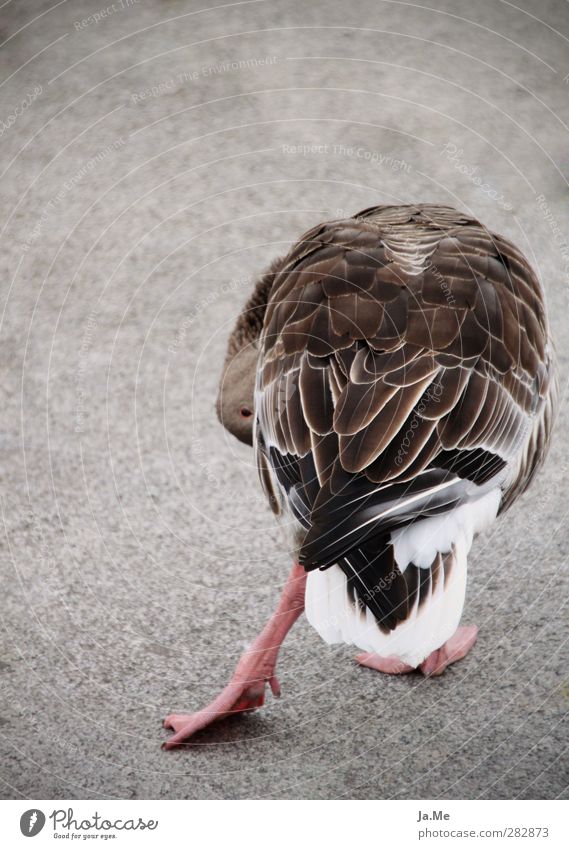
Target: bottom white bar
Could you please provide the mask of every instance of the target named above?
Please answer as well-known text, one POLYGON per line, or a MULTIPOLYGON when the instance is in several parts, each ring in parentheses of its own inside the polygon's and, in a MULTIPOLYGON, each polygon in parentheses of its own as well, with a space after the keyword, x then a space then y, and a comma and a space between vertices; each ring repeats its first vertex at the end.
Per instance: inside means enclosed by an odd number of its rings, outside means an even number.
POLYGON ((4 846, 58 844, 63 846, 92 844, 117 846, 209 847, 226 846, 231 849, 258 847, 325 847, 329 849, 346 849, 366 839, 366 846, 372 847, 459 846, 542 847, 546 849, 565 849, 569 844, 567 829, 569 806, 567 801, 213 801, 166 801, 68 800, 16 801, 0 801, 0 834, 4 846))

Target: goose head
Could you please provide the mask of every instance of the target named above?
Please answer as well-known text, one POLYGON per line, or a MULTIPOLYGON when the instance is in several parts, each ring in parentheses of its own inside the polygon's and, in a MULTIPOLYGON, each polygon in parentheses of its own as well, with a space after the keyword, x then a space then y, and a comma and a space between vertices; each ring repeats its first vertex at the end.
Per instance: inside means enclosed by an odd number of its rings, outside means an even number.
POLYGON ((243 308, 229 338, 226 358, 220 380, 216 406, 216 411, 221 424, 240 441, 253 446, 253 430, 255 418, 254 401, 255 386, 259 351, 258 342, 262 331, 267 304, 274 281, 284 262, 284 258, 277 258, 256 282, 253 292, 243 308))
POLYGON ((254 403, 254 394, 258 355, 258 350, 254 343, 249 344, 237 349, 232 355, 228 356, 221 376, 216 404, 216 411, 221 424, 240 441, 249 445, 253 445, 254 403))

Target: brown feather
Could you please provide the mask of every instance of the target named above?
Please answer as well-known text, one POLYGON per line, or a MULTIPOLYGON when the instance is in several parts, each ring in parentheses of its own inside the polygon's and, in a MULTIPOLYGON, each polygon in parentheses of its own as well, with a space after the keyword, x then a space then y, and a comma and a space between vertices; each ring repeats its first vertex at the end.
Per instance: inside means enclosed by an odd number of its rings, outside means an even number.
MULTIPOLYGON (((351 219, 321 224, 307 232, 280 263, 269 291, 261 338, 258 426, 283 454, 311 455, 320 485, 337 494, 358 474, 377 484, 410 482, 437 463, 437 457, 452 468, 457 451, 459 470, 479 460, 494 469, 512 468, 503 503, 508 504, 523 490, 544 455, 553 416, 554 398, 553 362, 541 286, 523 255, 504 238, 492 234, 470 216, 447 207, 418 205, 372 207, 351 219), (498 462, 486 455, 495 451, 498 462)), ((443 562, 433 571, 433 581, 442 580, 443 562)))

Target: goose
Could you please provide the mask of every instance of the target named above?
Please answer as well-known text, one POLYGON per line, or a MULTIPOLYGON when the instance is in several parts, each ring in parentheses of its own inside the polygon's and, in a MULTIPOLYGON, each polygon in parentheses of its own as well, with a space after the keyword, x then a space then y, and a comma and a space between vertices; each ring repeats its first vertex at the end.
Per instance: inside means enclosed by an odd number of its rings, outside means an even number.
POLYGON ((417 671, 430 678, 466 656, 478 638, 476 625, 460 625, 466 590, 467 558, 475 535, 485 529, 524 492, 544 458, 551 432, 558 392, 554 356, 541 284, 519 248, 465 213, 444 205, 375 206, 348 218, 324 222, 305 233, 284 257, 275 260, 259 279, 230 336, 217 402, 218 419, 231 434, 254 448, 262 487, 294 553, 294 563, 275 613, 241 659, 229 684, 211 704, 194 714, 170 714, 163 723, 175 732, 163 745, 172 749, 218 718, 263 706, 267 684, 277 697, 281 695, 275 664, 283 639, 302 612, 327 644, 347 643, 358 648, 357 663, 387 675, 417 671))

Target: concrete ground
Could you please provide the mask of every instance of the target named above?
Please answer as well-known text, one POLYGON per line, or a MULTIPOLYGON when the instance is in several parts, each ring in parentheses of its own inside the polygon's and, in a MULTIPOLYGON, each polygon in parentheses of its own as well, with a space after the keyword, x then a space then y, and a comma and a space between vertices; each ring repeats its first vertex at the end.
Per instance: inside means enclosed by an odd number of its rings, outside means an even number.
POLYGON ((196 0, 62 2, 3 3, 0 100, 2 321, 0 333, 2 531, 1 777, 6 798, 479 798, 567 798, 569 778, 566 758, 569 685, 567 526, 569 464, 564 436, 565 402, 547 465, 527 495, 472 550, 465 620, 482 628, 476 650, 441 679, 389 678, 356 667, 350 646, 327 647, 303 620, 288 638, 279 667, 284 697, 249 718, 224 722, 202 734, 191 749, 162 752, 161 718, 171 710, 196 709, 215 694, 275 603, 290 564, 259 488, 250 450, 232 441, 216 421, 213 403, 228 330, 258 271, 313 223, 384 202, 435 201, 465 208, 517 242, 538 269, 546 288, 565 386, 568 362, 569 229, 566 203, 569 15, 561 1, 431 0, 429 7, 390 1, 250 0, 216 7, 196 0))

